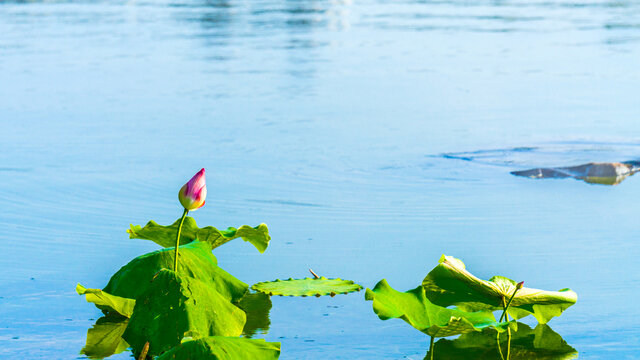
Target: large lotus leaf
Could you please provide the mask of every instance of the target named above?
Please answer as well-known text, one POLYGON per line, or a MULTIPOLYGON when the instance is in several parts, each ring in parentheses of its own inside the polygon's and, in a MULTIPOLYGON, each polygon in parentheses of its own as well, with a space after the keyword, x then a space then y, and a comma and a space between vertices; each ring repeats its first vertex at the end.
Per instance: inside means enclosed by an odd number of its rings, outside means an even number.
MULTIPOLYGON (((181 231, 180 244, 186 244, 197 239, 202 242, 209 243, 213 249, 226 243, 236 238, 240 238, 251 243, 262 253, 265 251, 269 244, 270 238, 266 224, 261 224, 255 227, 244 225, 239 228, 230 227, 225 230, 219 230, 214 227, 210 226, 202 228, 198 228, 194 219, 190 217, 186 217, 181 231)), ((158 225, 155 221, 151 220, 143 227, 136 225, 131 225, 127 231, 131 239, 143 239, 150 240, 164 247, 175 247, 177 232, 180 220, 179 220, 168 226, 158 225)))
MULTIPOLYGON (((577 351, 572 347, 546 324, 539 324, 533 329, 522 323, 518 323, 518 331, 512 331, 510 345, 506 344, 509 340, 507 336, 500 336, 500 341, 503 353, 510 346, 510 360, 552 360, 565 360, 577 358, 577 351)), ((453 340, 441 339, 435 345, 434 358, 451 360, 482 359, 500 359, 496 339, 496 332, 491 329, 485 329, 481 332, 467 333, 453 340)))
POLYGON ((450 309, 433 304, 426 298, 424 288, 420 286, 406 292, 400 292, 393 289, 383 278, 372 290, 366 289, 365 300, 373 300, 373 309, 380 319, 385 320, 396 318, 400 318, 425 334, 435 337, 443 337, 456 335, 474 331, 479 331, 488 327, 493 327, 502 332, 509 326, 509 322, 501 323, 496 322, 492 313, 480 311, 472 313, 454 309, 450 309))
POLYGON ((105 313, 115 313, 127 317, 131 316, 135 304, 135 300, 112 295, 99 289, 88 289, 80 284, 77 284, 76 291, 79 295, 85 295, 86 301, 94 304, 105 313))
MULTIPOLYGON (((210 284, 215 290, 227 299, 234 302, 240 299, 248 290, 248 285, 234 277, 216 265, 217 261, 206 243, 196 241, 179 247, 179 257, 178 274, 192 277, 210 284)), ((134 299, 147 289, 153 276, 160 270, 164 268, 173 268, 174 258, 174 249, 167 248, 142 255, 134 259, 114 274, 107 285, 103 290, 112 295, 134 299)))
POLYGON ((273 360, 278 359, 280 352, 280 343, 265 342, 262 338, 257 340, 234 337, 211 336, 201 339, 186 341, 159 356, 156 360, 232 360, 241 359, 264 360, 273 360))
POLYGON ((199 338, 218 335, 223 336, 239 336, 242 332, 246 317, 243 311, 229 302, 225 297, 221 295, 208 283, 186 276, 177 274, 171 270, 162 269, 155 277, 149 287, 137 298, 135 308, 123 337, 137 353, 149 341, 149 355, 157 355, 179 344, 184 337, 199 338))
POLYGON ((94 324, 92 328, 88 330, 86 344, 80 352, 91 359, 102 359, 125 351, 129 346, 122 337, 128 323, 128 318, 120 318, 102 317, 94 324))
MULTIPOLYGON (((495 276, 488 281, 479 279, 466 270, 464 263, 460 260, 452 257, 443 255, 440 259, 438 264, 424 279, 422 285, 425 289, 427 296, 432 303, 442 306, 454 305, 461 309, 468 311, 485 310, 493 311, 503 309, 502 298, 509 299, 515 291, 517 282, 505 277, 495 276)), ((577 294, 569 289, 564 289, 557 291, 546 291, 524 287, 516 292, 508 311, 516 320, 531 314, 542 324, 546 323, 552 318, 559 315, 577 301, 577 294)))
POLYGON ((270 323, 269 312, 272 307, 272 303, 269 295, 260 292, 254 293, 247 294, 235 305, 245 311, 247 319, 243 331, 243 335, 250 338, 257 332, 260 331, 264 333, 269 329, 270 323))
POLYGON ((212 336, 201 339, 186 341, 159 356, 156 360, 235 360, 240 359, 263 360, 275 360, 279 358, 280 352, 280 343, 275 343, 267 342, 262 339, 250 339, 235 337, 212 336))
POLYGON ((254 284, 251 288, 256 291, 271 295, 292 296, 317 296, 343 294, 361 290, 363 287, 349 280, 335 279, 328 279, 325 277, 314 278, 294 279, 282 280, 278 279, 270 282, 262 282, 254 284))

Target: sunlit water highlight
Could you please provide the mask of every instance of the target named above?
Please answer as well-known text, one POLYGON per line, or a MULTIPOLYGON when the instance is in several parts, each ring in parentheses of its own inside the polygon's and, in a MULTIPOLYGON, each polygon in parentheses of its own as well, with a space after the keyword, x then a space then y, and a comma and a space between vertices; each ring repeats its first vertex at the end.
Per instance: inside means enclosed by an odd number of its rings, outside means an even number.
MULTIPOLYGON (((370 288, 383 277, 396 289, 413 289, 443 253, 462 258, 472 272, 485 279, 499 273, 549 291, 571 286, 579 295, 578 303, 549 325, 586 359, 637 357, 640 313, 635 304, 640 283, 637 243, 640 177, 634 175, 615 187, 592 185, 572 180, 532 181, 510 175, 510 171, 536 167, 577 165, 585 162, 639 160, 640 3, 616 1, 176 1, 0 1, 0 254, 0 357, 4 359, 77 358, 88 330, 101 313, 73 291, 76 283, 99 288, 129 259, 157 248, 152 242, 128 239, 124 229, 150 219, 169 224, 181 215, 177 190, 200 167, 208 168, 209 195, 206 206, 193 214, 199 224, 226 226, 269 224, 273 240, 264 256, 244 242, 232 242, 215 251, 222 267, 247 283, 307 275, 308 266, 323 276, 352 279, 370 288)), ((429 339, 401 321, 379 321, 360 293, 332 298, 274 298, 267 340, 282 342, 282 358, 423 358, 429 339)))

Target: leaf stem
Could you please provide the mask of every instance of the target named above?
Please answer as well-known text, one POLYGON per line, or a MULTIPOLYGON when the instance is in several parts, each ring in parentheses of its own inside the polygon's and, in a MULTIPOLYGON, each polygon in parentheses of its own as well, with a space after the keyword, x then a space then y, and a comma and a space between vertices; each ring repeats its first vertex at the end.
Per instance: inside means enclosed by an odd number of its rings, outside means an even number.
POLYGON ((506 360, 510 360, 510 354, 511 336, 511 332, 509 327, 508 329, 508 333, 507 350, 507 356, 506 360))
MULTIPOLYGON (((501 296, 503 311, 499 320, 499 322, 502 322, 502 320, 506 313, 507 307, 507 305, 506 300, 504 296, 501 296)), ((497 332, 497 342, 498 350, 501 360, 505 360, 504 356, 502 352, 500 341, 500 334, 501 333, 497 332)), ((509 327, 507 331, 510 331, 509 327)), ((508 318, 508 313, 507 316, 508 318)))
POLYGON ((501 349, 500 340, 500 334, 498 331, 497 336, 497 342, 498 350, 501 360, 504 360, 504 357, 501 349))
MULTIPOLYGON (((508 342, 507 340, 507 355, 506 360, 509 360, 510 358, 510 353, 511 333, 511 329, 509 326, 507 329, 508 342)), ((505 299, 506 298, 502 297, 503 306, 505 310, 505 319, 508 323, 509 319, 508 311, 507 313, 506 311, 506 307, 507 309, 508 305, 505 301, 505 299)))
POLYGON ((430 341, 429 351, 430 355, 430 360, 433 360, 434 358, 434 341, 435 337, 433 336, 431 336, 430 341))
POLYGON ((179 224, 176 240, 175 252, 174 263, 174 271, 177 272, 178 262, 178 246, 179 248, 181 229, 184 221, 188 213, 188 209, 185 209, 179 224))

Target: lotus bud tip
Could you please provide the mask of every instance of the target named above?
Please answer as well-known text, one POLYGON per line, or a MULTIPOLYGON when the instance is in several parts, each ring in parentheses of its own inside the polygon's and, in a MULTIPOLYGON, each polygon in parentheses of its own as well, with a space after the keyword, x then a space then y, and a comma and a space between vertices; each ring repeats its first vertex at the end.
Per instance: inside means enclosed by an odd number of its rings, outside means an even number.
POLYGON ((191 211, 196 210, 204 205, 207 193, 205 177, 205 169, 203 168, 193 176, 179 191, 179 198, 180 202, 186 210, 191 211))

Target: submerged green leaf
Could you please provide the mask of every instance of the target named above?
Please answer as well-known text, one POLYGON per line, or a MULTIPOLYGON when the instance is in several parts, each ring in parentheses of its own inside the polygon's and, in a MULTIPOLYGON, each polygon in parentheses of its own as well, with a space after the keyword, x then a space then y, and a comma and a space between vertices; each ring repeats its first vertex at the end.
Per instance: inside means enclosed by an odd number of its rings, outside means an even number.
MULTIPOLYGON (((449 306, 454 305, 461 309, 468 311, 476 311, 480 310, 493 311, 503 309, 502 301, 503 297, 509 299, 514 292, 517 282, 502 276, 495 276, 488 281, 479 279, 466 270, 464 263, 460 260, 452 257, 443 255, 440 259, 439 263, 424 279, 422 285, 426 291, 426 295, 432 303, 442 306, 449 306)), ((577 301, 577 294, 569 289, 564 289, 557 291, 546 291, 524 287, 518 290, 507 312, 517 320, 531 314, 542 324, 546 323, 552 318, 559 315, 577 301)))
POLYGON ((343 294, 361 290, 363 287, 349 280, 335 279, 328 279, 324 277, 314 278, 294 279, 282 280, 278 279, 270 282, 262 282, 254 284, 251 288, 256 291, 271 295, 292 296, 317 296, 343 294))
POLYGON ((177 274, 171 270, 162 269, 156 275, 150 285, 137 299, 133 313, 123 337, 137 353, 144 346, 145 342, 149 342, 149 354, 156 355, 168 350, 177 345, 186 337, 199 338, 218 335, 225 336, 239 336, 242 332, 246 317, 243 311, 229 302, 225 297, 219 294, 211 284, 186 276, 177 274))
POLYGON ((86 301, 94 304, 105 313, 115 313, 127 317, 131 316, 135 304, 135 300, 113 295, 99 289, 88 289, 80 284, 77 284, 76 291, 79 295, 85 295, 86 301))
POLYGON ((250 293, 245 295, 236 305, 246 313, 246 322, 243 329, 243 335, 250 338, 257 332, 260 331, 264 333, 269 329, 270 323, 269 314, 272 304, 270 297, 266 294, 258 292, 259 293, 250 293))
POLYGON ((212 336, 202 339, 187 341, 180 344, 158 357, 157 360, 232 360, 241 359, 264 360, 273 360, 278 359, 280 352, 280 343, 275 343, 267 342, 261 339, 257 340, 231 337, 212 336))
POLYGON ((122 318, 114 319, 110 317, 101 317, 87 333, 87 337, 86 344, 80 352, 91 359, 102 359, 125 351, 129 346, 122 336, 127 326, 128 322, 128 318, 122 318))
POLYGON ((426 298, 424 288, 420 286, 406 292, 400 292, 394 289, 383 278, 372 290, 366 289, 365 300, 373 300, 373 310, 382 321, 394 318, 400 318, 408 323, 418 330, 430 336, 437 337, 443 337, 461 334, 474 331, 480 331, 485 328, 492 327, 502 332, 508 327, 509 323, 498 323, 491 312, 468 312, 447 308, 433 304, 426 298))
MULTIPOLYGON (((190 217, 186 217, 182 229, 180 239, 180 244, 183 245, 191 242, 197 239, 202 242, 206 242, 214 249, 236 238, 240 238, 251 243, 262 253, 265 251, 269 244, 270 238, 266 224, 261 224, 255 227, 244 225, 239 228, 230 227, 225 230, 219 230, 214 227, 210 226, 202 228, 198 228, 194 219, 190 217)), ((127 231, 131 239, 143 239, 150 240, 164 247, 175 247, 177 232, 180 219, 168 226, 158 225, 155 221, 151 220, 143 228, 139 225, 131 225, 127 231)))
MULTIPOLYGON (((517 360, 565 360, 577 358, 577 351, 572 347, 546 324, 539 324, 533 329, 522 323, 518 323, 518 330, 512 333, 510 344, 510 360, 517 360)), ((482 359, 500 359, 496 339, 496 332, 492 329, 484 329, 483 331, 465 334, 453 340, 441 339, 435 345, 434 358, 451 360, 482 359)), ((508 336, 500 336, 500 341, 503 351, 507 348, 508 336)))
MULTIPOLYGON (((217 261, 212 253, 208 244, 197 241, 180 246, 178 273, 206 282, 225 298, 233 302, 238 301, 248 290, 248 285, 232 276, 217 265, 217 261)), ((174 249, 162 249, 138 257, 134 259, 114 274, 107 285, 103 290, 110 294, 131 299, 135 299, 150 286, 150 281, 157 272, 164 268, 173 268, 174 249)))

